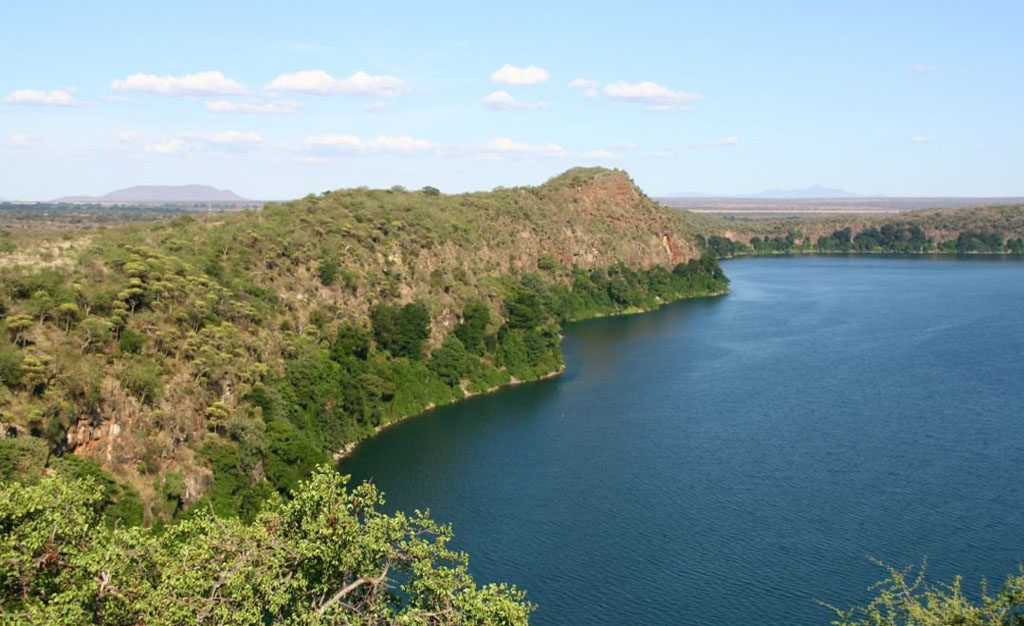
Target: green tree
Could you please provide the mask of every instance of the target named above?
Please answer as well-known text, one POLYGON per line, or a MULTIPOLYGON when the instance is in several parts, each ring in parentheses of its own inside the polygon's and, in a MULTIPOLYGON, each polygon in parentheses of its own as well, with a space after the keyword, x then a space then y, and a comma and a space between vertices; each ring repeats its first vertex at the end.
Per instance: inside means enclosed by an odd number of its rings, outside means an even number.
POLYGON ((506 301, 506 316, 509 327, 516 329, 530 329, 541 325, 546 317, 539 297, 533 291, 521 291, 506 301))
POLYGON ((370 335, 366 330, 350 324, 340 324, 337 330, 336 336, 330 347, 331 358, 341 363, 345 357, 353 357, 365 361, 369 355, 370 347, 370 335))
POLYGON ((488 326, 491 320, 491 309, 481 301, 475 301, 466 306, 463 313, 463 320, 453 331, 455 335, 469 351, 480 354, 484 351, 484 340, 488 326))
POLYGON ((272 499, 251 525, 237 519, 218 519, 203 509, 162 531, 141 527, 108 529, 102 522, 104 491, 89 475, 72 481, 59 474, 43 477, 37 484, 7 483, 0 487, 0 585, 4 616, 12 623, 72 625, 91 624, 171 626, 175 624, 228 625, 283 623, 312 625, 369 624, 524 626, 532 609, 523 592, 502 584, 477 585, 468 572, 468 556, 449 548, 451 529, 422 514, 383 514, 383 496, 369 483, 348 489, 346 478, 323 466, 286 501, 272 499))
POLYGON ((461 380, 467 375, 469 368, 469 356, 462 342, 455 335, 451 335, 444 340, 441 347, 433 352, 428 367, 442 380, 451 387, 458 387, 461 380))
POLYGON ((380 304, 371 309, 371 320, 375 340, 380 348, 397 357, 403 356, 415 360, 422 359, 422 344, 430 335, 429 330, 430 316, 425 306, 420 303, 409 303, 400 308, 384 304, 380 304))

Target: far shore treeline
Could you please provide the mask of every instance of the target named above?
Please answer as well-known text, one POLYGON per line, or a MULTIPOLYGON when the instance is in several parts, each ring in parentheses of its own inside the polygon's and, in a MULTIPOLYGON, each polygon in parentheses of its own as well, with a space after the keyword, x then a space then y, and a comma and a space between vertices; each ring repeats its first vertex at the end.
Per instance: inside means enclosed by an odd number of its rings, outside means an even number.
POLYGON ((785 219, 764 219, 714 218, 690 213, 700 246, 719 259, 739 255, 762 255, 810 253, 973 254, 1024 255, 1024 206, 996 206, 957 209, 914 211, 891 216, 877 217, 854 214, 829 218, 810 217, 785 219))

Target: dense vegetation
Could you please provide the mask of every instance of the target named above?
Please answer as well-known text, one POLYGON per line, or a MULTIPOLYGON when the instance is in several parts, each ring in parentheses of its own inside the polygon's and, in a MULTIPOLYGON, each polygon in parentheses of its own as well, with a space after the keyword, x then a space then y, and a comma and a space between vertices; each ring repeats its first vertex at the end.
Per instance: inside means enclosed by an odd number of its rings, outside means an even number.
POLYGON ((95 228, 132 222, 158 221, 185 214, 236 210, 238 206, 226 205, 199 205, 183 203, 112 204, 53 202, 0 202, 0 228, 14 230, 71 230, 95 228))
POLYGON ((923 253, 955 253, 1024 254, 1024 238, 1005 238, 1003 234, 995 232, 963 231, 956 238, 942 241, 936 244, 932 237, 927 237, 920 227, 886 223, 879 227, 872 226, 855 234, 849 226, 818 237, 814 240, 798 231, 790 231, 784 236, 766 237, 752 236, 746 244, 720 235, 699 236, 699 240, 708 252, 718 259, 747 254, 767 255, 805 252, 828 253, 891 253, 900 254, 923 253))
POLYGON ((467 556, 448 548, 452 530, 419 513, 386 515, 378 510, 384 499, 371 484, 348 488, 347 479, 326 466, 298 486, 291 499, 273 498, 251 523, 220 518, 199 507, 186 519, 167 527, 107 525, 110 506, 107 486, 88 476, 73 478, 59 472, 32 483, 6 482, 0 489, 0 622, 7 624, 71 625, 286 624, 405 624, 507 626, 525 624, 532 609, 522 592, 502 584, 477 585, 467 570, 467 556))
POLYGON ((579 168, 538 187, 448 197, 434 190, 342 190, 252 211, 79 233, 40 255, 22 245, 0 261, 0 306, 4 332, 0 339, 0 425, 9 437, 0 440, 0 458, 23 459, 25 449, 40 449, 41 471, 52 469, 70 452, 96 460, 130 490, 117 498, 143 503, 146 520, 180 518, 197 503, 221 516, 254 520, 266 499, 290 493, 319 464, 388 422, 511 382, 538 378, 560 370, 559 324, 568 320, 651 308, 676 299, 724 292, 728 282, 712 258, 699 259, 678 216, 650 202, 621 172, 579 168))
POLYGON ((802 253, 955 253, 1024 254, 1024 206, 910 212, 894 217, 872 217, 853 215, 840 217, 779 220, 762 219, 732 220, 691 215, 695 228, 703 233, 698 238, 704 250, 719 258, 748 254, 764 255, 802 253))

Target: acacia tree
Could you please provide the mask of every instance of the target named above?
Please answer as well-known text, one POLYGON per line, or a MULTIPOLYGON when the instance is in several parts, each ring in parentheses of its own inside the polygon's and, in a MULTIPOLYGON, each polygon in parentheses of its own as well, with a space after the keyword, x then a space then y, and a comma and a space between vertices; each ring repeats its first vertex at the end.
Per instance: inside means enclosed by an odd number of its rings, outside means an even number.
POLYGON ((874 586, 879 589, 877 596, 865 605, 844 610, 825 604, 837 614, 837 619, 831 623, 835 626, 947 626, 951 625, 974 626, 1018 626, 1024 623, 1024 568, 1018 575, 1009 577, 1002 588, 991 597, 983 586, 980 601, 975 601, 964 593, 962 579, 957 577, 948 585, 930 585, 925 582, 925 567, 899 569, 874 561, 886 570, 888 576, 874 586))
POLYGON ((69 480, 59 475, 46 476, 35 485, 12 483, 0 488, 0 573, 0 622, 70 625, 98 623, 117 625, 225 624, 375 624, 509 626, 525 625, 532 608, 520 590, 501 584, 477 585, 467 570, 467 555, 450 549, 451 529, 419 513, 386 515, 378 510, 384 499, 374 486, 365 483, 348 490, 346 478, 324 465, 287 500, 271 501, 250 525, 235 519, 222 519, 202 510, 160 532, 144 527, 108 529, 102 522, 104 496, 92 478, 69 480))

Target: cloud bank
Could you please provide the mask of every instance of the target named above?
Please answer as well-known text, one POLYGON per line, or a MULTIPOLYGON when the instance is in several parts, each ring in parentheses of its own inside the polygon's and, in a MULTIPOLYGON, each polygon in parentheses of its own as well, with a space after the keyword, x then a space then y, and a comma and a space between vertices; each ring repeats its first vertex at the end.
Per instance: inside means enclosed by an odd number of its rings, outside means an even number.
POLYGON ((295 92, 321 95, 338 94, 367 96, 379 98, 391 98, 403 96, 409 93, 410 87, 404 80, 388 75, 372 75, 360 70, 345 78, 337 78, 322 70, 306 70, 293 73, 279 75, 264 87, 269 91, 282 92, 295 92))
POLYGON ((181 76, 145 74, 141 73, 132 74, 123 79, 114 80, 111 85, 111 89, 115 91, 132 91, 172 97, 191 96, 240 94, 246 92, 243 85, 218 71, 206 71, 181 76))

